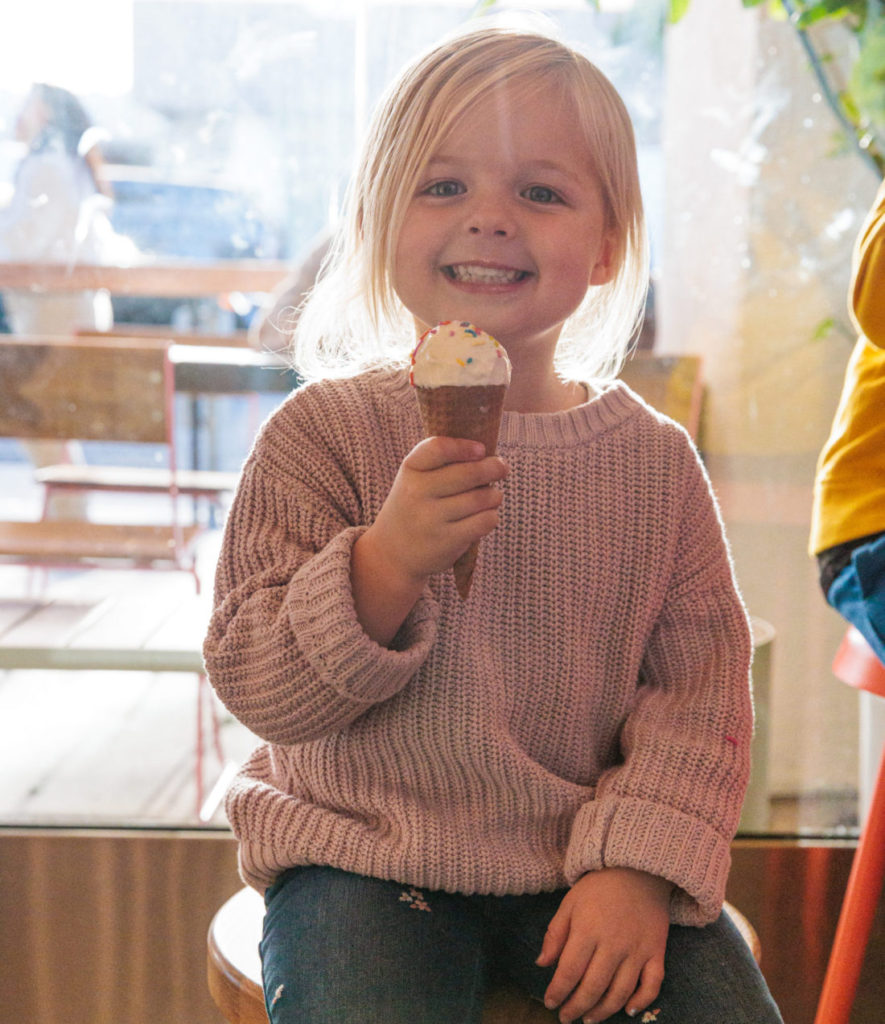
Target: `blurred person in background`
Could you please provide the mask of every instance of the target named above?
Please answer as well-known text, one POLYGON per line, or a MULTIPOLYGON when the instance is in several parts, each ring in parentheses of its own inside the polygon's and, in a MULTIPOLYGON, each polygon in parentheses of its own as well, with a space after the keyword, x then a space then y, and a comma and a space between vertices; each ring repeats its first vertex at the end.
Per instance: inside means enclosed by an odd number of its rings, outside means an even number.
MULTIPOLYGON (((11 200, 0 212, 0 261, 23 263, 86 264, 114 262, 132 251, 127 241, 114 233, 108 215, 111 203, 110 189, 102 177, 103 161, 99 145, 103 133, 94 126, 79 99, 66 89, 43 83, 33 84, 16 120, 15 135, 26 150, 15 172, 11 200)), ((3 301, 8 327, 13 333, 31 335, 70 335, 79 329, 110 330, 113 320, 110 296, 105 290, 47 292, 39 287, 39 271, 35 271, 33 288, 5 290, 3 301)), ((26 449, 37 467, 81 457, 67 442, 27 442, 26 449)), ((83 499, 68 497, 57 499, 49 513, 63 518, 80 517, 84 513, 83 499)))
MULTIPOLYGON (((13 194, 8 205, 0 211, 0 259, 11 262, 56 263, 64 264, 105 262, 114 236, 107 214, 110 206, 110 190, 102 176, 103 161, 98 143, 102 133, 94 127, 81 102, 68 90, 39 82, 32 86, 16 121, 16 139, 27 147, 15 173, 13 194)), ((5 292, 4 302, 12 332, 26 334, 69 334, 79 328, 107 330, 113 324, 110 297, 105 291, 49 292, 16 289, 5 292)))

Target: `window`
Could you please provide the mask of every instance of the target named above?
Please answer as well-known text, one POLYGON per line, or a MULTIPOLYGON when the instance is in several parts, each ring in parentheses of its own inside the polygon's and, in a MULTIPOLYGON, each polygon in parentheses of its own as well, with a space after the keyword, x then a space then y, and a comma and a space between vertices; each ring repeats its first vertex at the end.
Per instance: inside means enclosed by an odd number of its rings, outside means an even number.
MULTIPOLYGON (((790 31, 741 8, 711 14, 701 0, 676 30, 664 30, 664 3, 563 1, 539 6, 569 40, 580 41, 622 92, 635 122, 652 244, 657 348, 702 355, 708 392, 700 442, 720 499, 749 611, 759 618, 758 705, 763 808, 746 829, 837 833, 857 826, 857 706, 828 670, 842 624, 824 608, 805 549, 812 468, 835 404, 848 342, 814 342, 814 325, 843 306, 850 241, 875 187, 867 172, 825 152, 830 127, 790 31)), ((111 241, 98 257, 113 267, 186 265, 188 273, 247 261, 271 279, 307 255, 335 222, 358 140, 376 98, 403 61, 476 12, 474 2, 258 0, 84 0, 76 4, 34 0, 17 14, 20 28, 0 39, 0 201, 12 202, 23 149, 14 127, 32 81, 62 84, 80 97, 101 133, 111 241)), ((17 668, 0 672, 0 823, 223 825, 213 787, 223 767, 246 756, 253 739, 217 707, 222 762, 215 751, 210 700, 192 672, 74 671, 17 668), (199 756, 205 773, 198 793, 195 765, 199 756)), ((55 629, 83 636, 108 607, 132 619, 161 604, 190 598, 192 583, 180 574, 51 571, 43 592, 33 571, 0 565, 0 633, 34 593, 56 602, 55 629)), ((264 298, 263 288, 228 283, 207 293, 150 294, 121 287, 110 295, 116 330, 193 340, 196 333, 240 343, 189 358, 221 379, 264 298)), ((255 390, 253 375, 244 393, 224 395, 183 386, 176 400, 178 455, 183 466, 236 472, 262 419, 280 400, 284 384, 255 390)), ((42 512, 32 452, 6 438, 0 441, 0 501, 6 518, 37 519, 42 512)), ((206 528, 199 555, 209 589, 222 512, 196 499, 186 505, 206 528)), ((89 499, 89 516, 126 519, 157 499, 110 493, 89 499)), ((33 263, 27 292, 46 288, 45 256, 4 250, 0 260, 33 263)), ((16 322, 15 297, 0 267, 7 331, 36 330, 16 322)), ((87 463, 107 461, 107 445, 86 446, 87 463)))

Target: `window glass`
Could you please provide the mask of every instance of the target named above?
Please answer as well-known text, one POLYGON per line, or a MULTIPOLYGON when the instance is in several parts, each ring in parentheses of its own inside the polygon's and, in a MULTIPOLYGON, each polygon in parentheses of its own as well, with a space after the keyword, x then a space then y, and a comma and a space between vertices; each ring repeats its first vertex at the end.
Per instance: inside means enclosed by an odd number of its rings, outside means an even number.
MULTIPOLYGON (((274 282, 317 251, 337 220, 354 155, 376 99, 404 61, 485 6, 474 2, 237 0, 32 0, 17 13, 17 30, 0 35, 0 331, 21 335, 112 329, 120 336, 175 337, 175 452, 179 467, 236 474, 262 421, 295 383, 249 333, 274 282), (21 121, 35 82, 63 87, 83 103, 100 154, 91 243, 54 244, 39 245, 39 230, 11 231, 10 213, 21 198, 29 142, 21 121), (130 273, 79 291, 63 285, 64 302, 54 305, 58 265, 72 273, 92 262, 130 273), (237 271, 207 287, 201 273, 235 266, 237 271), (152 290, 141 272, 152 267, 164 272, 152 290), (27 278, 8 276, 23 263, 27 278)), ((765 269, 746 286, 760 302, 750 313, 786 321, 793 309, 777 299, 786 274, 839 264, 827 309, 839 303, 847 279, 846 248, 867 194, 860 185, 832 215, 806 220, 798 198, 770 190, 753 192, 761 166, 792 180, 794 104, 808 105, 807 118, 824 120, 801 56, 784 27, 759 29, 761 14, 736 9, 726 59, 735 70, 722 94, 707 41, 720 31, 693 9, 691 25, 665 30, 665 0, 566 0, 530 8, 587 51, 619 88, 634 120, 652 247, 652 297, 641 347, 703 355, 707 394, 700 438, 734 545, 736 568, 756 630, 757 758, 743 830, 843 833, 857 826, 856 711, 845 695, 829 697, 831 648, 818 641, 807 743, 797 745, 790 731, 801 688, 788 661, 803 644, 794 608, 780 605, 764 577, 771 563, 795 577, 802 608, 820 603, 804 551, 814 453, 825 438, 827 411, 802 440, 802 457, 774 457, 750 399, 736 411, 731 385, 747 371, 730 363, 726 342, 707 343, 726 315, 746 316, 745 297, 722 285, 754 266, 765 269), (763 523, 743 513, 740 472, 758 476, 764 454, 764 480, 791 472, 789 521, 768 507, 763 523), (746 75, 768 84, 746 102, 746 75)), ((38 652, 0 673, 0 823, 222 827, 220 791, 255 740, 216 704, 193 670, 121 666, 122 656, 103 668, 54 668, 47 649, 151 646, 135 627, 166 609, 168 621, 198 613, 190 574, 0 566, 0 631, 38 652)), ((69 516, 130 524, 167 514, 166 497, 114 491, 63 498, 45 509, 36 471, 57 461, 99 467, 124 461, 142 470, 165 465, 166 448, 93 442, 44 450, 0 437, 0 506, 9 521, 69 516)), ((208 598, 226 500, 184 497, 185 522, 199 525, 202 596, 208 598)), ((783 364, 776 353, 765 366, 772 394, 795 385, 799 363, 783 364)), ((829 357, 833 380, 808 392, 820 410, 835 408, 839 352, 829 357)), ((839 164, 826 171, 804 167, 803 176, 841 175, 839 164)), ((195 628, 185 645, 196 657, 201 636, 195 628)), ((828 644, 839 630, 830 618, 828 644)))

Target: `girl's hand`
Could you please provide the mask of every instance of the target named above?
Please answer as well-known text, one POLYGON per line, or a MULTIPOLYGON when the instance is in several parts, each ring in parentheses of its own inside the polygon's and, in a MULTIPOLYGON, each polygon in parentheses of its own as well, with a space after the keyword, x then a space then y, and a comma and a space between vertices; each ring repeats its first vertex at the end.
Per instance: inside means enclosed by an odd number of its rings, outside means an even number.
POLYGON ((506 477, 506 464, 498 457, 485 458, 484 447, 479 442, 443 437, 431 437, 419 443, 404 459, 390 492, 371 529, 377 544, 385 546, 391 563, 398 563, 404 574, 424 583, 431 574, 448 570, 472 542, 479 540, 495 528, 502 497, 500 490, 487 486, 506 477))
POLYGON ((549 925, 537 963, 545 967, 559 961, 545 996, 545 1004, 551 1009, 559 1007, 560 1021, 601 1022, 623 1008, 631 1016, 648 1007, 657 998, 664 975, 664 957, 669 925, 669 900, 673 886, 663 878, 626 868, 608 868, 583 875, 567 893, 549 925))
POLYGON ((357 614, 366 631, 382 644, 390 642, 432 573, 447 571, 472 542, 479 540, 496 528, 502 495, 499 489, 488 486, 505 478, 508 466, 498 457, 485 457, 484 445, 473 441, 434 436, 419 443, 404 459, 389 494, 373 523, 354 545, 351 570, 357 614))

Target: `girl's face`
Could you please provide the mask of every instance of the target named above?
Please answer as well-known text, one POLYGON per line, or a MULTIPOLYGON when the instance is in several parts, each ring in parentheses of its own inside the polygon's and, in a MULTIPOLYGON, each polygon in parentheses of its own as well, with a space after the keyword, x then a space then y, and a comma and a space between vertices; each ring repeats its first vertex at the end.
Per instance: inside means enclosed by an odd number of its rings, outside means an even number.
POLYGON ((564 321, 580 304, 588 287, 610 281, 613 244, 601 192, 592 170, 592 161, 572 106, 550 84, 534 90, 505 87, 492 92, 467 111, 426 162, 400 232, 395 256, 394 289, 415 320, 419 332, 444 319, 470 320, 502 342, 513 360, 525 349, 545 346, 551 359, 564 321))

